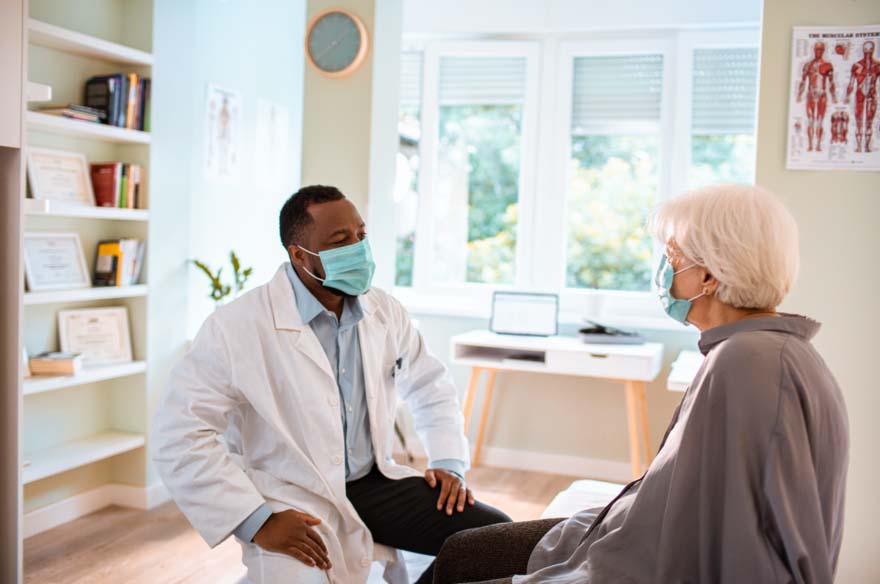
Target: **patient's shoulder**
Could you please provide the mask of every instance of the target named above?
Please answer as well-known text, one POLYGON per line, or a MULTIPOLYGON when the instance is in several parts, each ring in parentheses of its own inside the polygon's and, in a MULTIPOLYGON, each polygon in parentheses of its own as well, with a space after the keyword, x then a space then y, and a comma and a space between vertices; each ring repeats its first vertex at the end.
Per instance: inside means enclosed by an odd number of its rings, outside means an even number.
POLYGON ((769 331, 745 331, 736 334, 725 340, 712 350, 707 357, 704 380, 706 386, 702 396, 711 403, 719 404, 723 402, 728 413, 739 412, 745 415, 758 409, 769 408, 775 410, 780 388, 782 365, 781 355, 786 341, 785 335, 769 331))

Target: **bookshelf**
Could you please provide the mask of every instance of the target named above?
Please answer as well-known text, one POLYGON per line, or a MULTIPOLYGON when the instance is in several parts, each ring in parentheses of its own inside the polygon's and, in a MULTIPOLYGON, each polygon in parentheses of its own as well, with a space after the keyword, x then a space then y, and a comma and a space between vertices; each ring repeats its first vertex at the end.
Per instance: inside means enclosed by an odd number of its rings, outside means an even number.
POLYGON ((145 440, 143 435, 130 433, 106 431, 64 443, 58 446, 37 451, 25 456, 25 460, 29 463, 24 467, 22 483, 26 485, 49 477, 121 454, 144 446, 145 440))
POLYGON ((85 302, 97 300, 107 300, 146 297, 148 289, 147 285, 137 284, 137 285, 113 287, 97 287, 69 290, 37 292, 25 292, 23 302, 25 306, 32 305, 85 302))
MULTIPOLYGON (((29 355, 60 349, 56 316, 61 309, 127 307, 134 362, 83 368, 77 375, 19 377, 21 465, 19 486, 22 490, 23 533, 33 534, 44 528, 28 518, 51 505, 75 517, 82 499, 94 500, 111 484, 145 485, 148 395, 151 358, 147 355, 150 288, 146 268, 136 285, 40 292, 28 291, 19 284, 20 338, 29 355)), ((152 79, 152 0, 107 0, 97 3, 62 0, 32 0, 20 3, 28 12, 20 20, 25 64, 22 98, 22 152, 29 146, 84 153, 89 162, 119 161, 141 165, 146 173, 143 196, 149 208, 152 134, 108 125, 64 118, 35 111, 43 103, 29 103, 27 94, 52 95, 52 104, 81 103, 86 80, 93 76, 133 72, 152 79)), ((23 172, 18 185, 19 232, 78 232, 89 269, 94 276, 96 245, 101 240, 125 238, 145 239, 149 250, 152 217, 149 209, 108 208, 30 199, 23 172)))
POLYGON ((70 136, 75 138, 92 139, 121 144, 150 144, 150 135, 145 132, 94 123, 79 121, 33 111, 27 111, 27 124, 29 129, 40 130, 54 134, 70 136))
POLYGON ((123 209, 87 206, 56 201, 25 199, 24 204, 24 210, 25 214, 37 217, 71 217, 112 220, 117 221, 149 221, 149 211, 144 209, 123 209))
POLYGON ((114 64, 152 66, 154 57, 150 53, 71 30, 29 17, 27 23, 29 43, 80 56, 114 64))
POLYGON ((146 362, 142 361, 132 361, 134 362, 115 365, 84 367, 77 375, 59 376, 32 376, 23 380, 23 394, 28 395, 52 391, 109 380, 113 380, 131 376, 146 371, 146 362))

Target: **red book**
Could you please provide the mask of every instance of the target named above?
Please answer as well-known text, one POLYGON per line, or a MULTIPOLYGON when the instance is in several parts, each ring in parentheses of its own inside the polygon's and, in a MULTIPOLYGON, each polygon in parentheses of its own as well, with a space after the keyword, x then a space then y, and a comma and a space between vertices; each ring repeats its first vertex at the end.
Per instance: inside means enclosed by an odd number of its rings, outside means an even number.
POLYGON ((100 207, 116 207, 118 204, 118 199, 119 183, 121 171, 121 163, 115 162, 107 163, 94 163, 90 165, 91 179, 95 195, 96 205, 100 207))

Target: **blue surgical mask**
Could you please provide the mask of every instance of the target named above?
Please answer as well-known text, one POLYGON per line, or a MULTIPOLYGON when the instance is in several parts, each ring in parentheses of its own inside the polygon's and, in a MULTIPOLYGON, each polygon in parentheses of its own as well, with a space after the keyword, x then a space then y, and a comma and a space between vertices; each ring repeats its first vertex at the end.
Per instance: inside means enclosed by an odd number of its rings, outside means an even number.
POLYGON ((671 291, 674 276, 696 266, 698 264, 693 264, 677 271, 674 270, 664 252, 655 275, 654 281, 657 287, 658 295, 665 311, 671 318, 687 326, 689 325, 686 319, 692 305, 693 301, 705 295, 705 292, 686 300, 673 298, 671 291))
POLYGON ((375 265, 369 243, 366 238, 356 243, 342 247, 325 250, 316 253, 299 246, 298 247, 307 253, 319 257, 324 269, 325 277, 321 278, 304 268, 309 275, 322 282, 325 287, 335 289, 352 296, 358 296, 369 290, 375 269, 375 265))

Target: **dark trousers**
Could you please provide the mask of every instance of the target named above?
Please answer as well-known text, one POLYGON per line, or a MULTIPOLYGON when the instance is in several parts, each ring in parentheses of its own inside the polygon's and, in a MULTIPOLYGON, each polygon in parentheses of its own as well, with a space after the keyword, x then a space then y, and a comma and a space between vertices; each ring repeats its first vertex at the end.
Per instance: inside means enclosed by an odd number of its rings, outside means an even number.
MULTIPOLYGON (((479 502, 472 506, 466 504, 463 512, 456 511, 450 516, 436 508, 441 486, 432 489, 423 477, 414 477, 397 480, 388 479, 374 466, 368 475, 347 484, 346 491, 348 498, 371 533, 375 542, 399 549, 433 556, 437 555, 448 537, 461 531, 511 521, 509 516, 494 508, 479 502)), ((428 584, 432 582, 434 563, 418 579, 417 584, 428 584)))
POLYGON ((457 534, 447 540, 435 561, 434 584, 461 584, 465 583, 486 584, 510 584, 512 576, 526 574, 529 559, 535 547, 548 531, 564 519, 557 518, 496 525, 472 530, 457 534))

